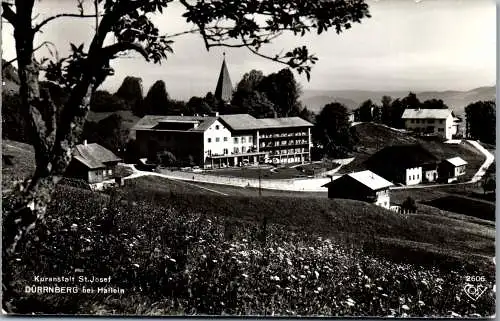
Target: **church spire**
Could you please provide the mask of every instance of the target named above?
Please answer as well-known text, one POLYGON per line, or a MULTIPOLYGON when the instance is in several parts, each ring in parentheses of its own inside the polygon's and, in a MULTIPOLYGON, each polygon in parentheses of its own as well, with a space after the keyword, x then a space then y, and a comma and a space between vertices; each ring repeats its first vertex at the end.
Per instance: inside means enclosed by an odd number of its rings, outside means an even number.
POLYGON ((232 97, 233 89, 231 81, 225 60, 225 51, 223 54, 223 61, 220 72, 215 92, 215 98, 216 98, 225 102, 229 102, 230 101, 232 97))

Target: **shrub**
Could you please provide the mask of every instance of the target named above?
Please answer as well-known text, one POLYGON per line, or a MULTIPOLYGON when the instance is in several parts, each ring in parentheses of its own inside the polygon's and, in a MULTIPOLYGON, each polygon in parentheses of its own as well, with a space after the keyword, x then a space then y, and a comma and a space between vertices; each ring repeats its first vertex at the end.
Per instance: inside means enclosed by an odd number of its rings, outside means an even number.
POLYGON ((411 213, 415 213, 417 209, 416 203, 414 199, 409 196, 403 203, 401 207, 403 210, 411 213))

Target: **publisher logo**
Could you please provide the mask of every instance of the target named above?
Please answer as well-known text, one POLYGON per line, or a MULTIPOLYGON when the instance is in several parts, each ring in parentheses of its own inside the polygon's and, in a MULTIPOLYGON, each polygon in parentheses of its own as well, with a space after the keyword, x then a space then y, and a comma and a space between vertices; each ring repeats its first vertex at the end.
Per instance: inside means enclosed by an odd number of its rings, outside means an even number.
POLYGON ((486 286, 478 284, 474 285, 475 284, 467 284, 464 286, 464 290, 468 297, 472 299, 474 301, 476 301, 483 295, 487 288, 486 287, 486 286))

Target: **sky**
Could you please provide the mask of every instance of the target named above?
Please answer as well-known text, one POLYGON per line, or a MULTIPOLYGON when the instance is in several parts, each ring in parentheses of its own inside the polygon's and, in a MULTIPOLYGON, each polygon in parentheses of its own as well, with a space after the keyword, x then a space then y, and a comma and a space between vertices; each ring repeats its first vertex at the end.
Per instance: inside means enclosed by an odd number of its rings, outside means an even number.
MULTIPOLYGON (((372 18, 368 18, 341 34, 330 31, 321 35, 309 34, 302 38, 284 34, 262 50, 272 55, 304 44, 320 59, 313 68, 309 83, 304 75, 296 75, 304 90, 381 90, 385 91, 402 90, 422 91, 467 90, 482 86, 493 86, 496 82, 496 17, 495 0, 367 0, 372 18)), ((205 49, 201 36, 192 34, 176 38, 173 47, 174 52, 160 65, 146 62, 139 56, 134 55, 112 61, 112 66, 115 70, 115 75, 107 79, 101 87, 114 93, 127 75, 142 78, 145 93, 156 80, 164 80, 171 98, 188 100, 191 96, 203 96, 210 91, 214 92, 222 60, 222 53, 226 51, 226 60, 233 85, 239 81, 243 74, 253 69, 261 70, 266 74, 278 71, 285 66, 254 55, 245 49, 219 48, 205 49)), ((51 41, 56 45, 61 56, 67 55, 70 42, 89 44, 94 32, 93 19, 75 19, 61 18, 47 24, 43 33, 37 35, 35 42, 51 41)), ((163 14, 153 18, 162 33, 175 33, 193 28, 182 19, 183 8, 181 4, 173 2, 163 14)), ((35 12, 38 16, 35 21, 39 21, 50 15, 63 12, 77 13, 76 0, 36 0, 35 12)), ((3 22, 2 31, 2 44, 3 58, 10 61, 15 53, 11 27, 3 22)), ((49 56, 48 50, 43 49, 37 52, 38 56, 49 56)))

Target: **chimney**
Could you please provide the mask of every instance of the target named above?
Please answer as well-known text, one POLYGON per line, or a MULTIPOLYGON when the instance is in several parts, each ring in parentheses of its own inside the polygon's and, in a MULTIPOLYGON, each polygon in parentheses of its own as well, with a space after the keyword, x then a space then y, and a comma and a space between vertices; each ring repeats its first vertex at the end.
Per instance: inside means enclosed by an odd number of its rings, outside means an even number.
POLYGON ((219 117, 219 112, 217 112, 219 111, 215 112, 215 117, 219 117))
POLYGON ((87 146, 87 140, 84 140, 83 143, 84 146, 87 146))

